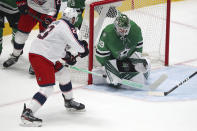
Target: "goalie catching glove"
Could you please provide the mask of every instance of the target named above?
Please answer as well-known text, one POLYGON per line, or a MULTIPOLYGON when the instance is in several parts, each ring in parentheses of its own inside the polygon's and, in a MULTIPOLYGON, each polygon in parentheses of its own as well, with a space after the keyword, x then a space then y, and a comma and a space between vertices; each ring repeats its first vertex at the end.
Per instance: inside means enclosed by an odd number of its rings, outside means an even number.
POLYGON ((134 52, 132 56, 129 58, 132 63, 133 64, 136 71, 139 72, 146 73, 150 68, 150 61, 146 58, 142 57, 140 52, 134 52))

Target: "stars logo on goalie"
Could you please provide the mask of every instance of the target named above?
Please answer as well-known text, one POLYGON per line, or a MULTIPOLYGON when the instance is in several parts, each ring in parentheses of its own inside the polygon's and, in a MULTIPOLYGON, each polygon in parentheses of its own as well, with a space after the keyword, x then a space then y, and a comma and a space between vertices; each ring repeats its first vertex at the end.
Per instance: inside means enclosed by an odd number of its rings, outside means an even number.
POLYGON ((128 53, 130 50, 130 48, 126 48, 122 50, 117 54, 119 54, 118 59, 120 60, 126 57, 127 57, 128 53))
POLYGON ((104 46, 104 42, 100 40, 98 44, 102 49, 104 46))

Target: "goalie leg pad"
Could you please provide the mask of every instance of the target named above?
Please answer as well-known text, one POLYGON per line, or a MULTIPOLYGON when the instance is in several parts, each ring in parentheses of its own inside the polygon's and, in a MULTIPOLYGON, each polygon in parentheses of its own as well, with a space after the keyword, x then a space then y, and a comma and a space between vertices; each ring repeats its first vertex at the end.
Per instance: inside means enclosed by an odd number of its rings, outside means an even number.
MULTIPOLYGON (((144 74, 145 73, 138 73, 135 75, 131 77, 133 78, 129 79, 126 79, 132 81, 133 82, 140 83, 138 84, 146 85, 147 80, 144 74)), ((129 89, 134 90, 144 90, 142 88, 138 88, 130 86, 125 85, 121 85, 121 88, 127 89, 131 90, 129 89)))
POLYGON ((111 60, 105 63, 105 69, 107 77, 107 79, 106 79, 108 83, 116 86, 120 84, 121 82, 120 76, 121 78, 120 72, 119 72, 117 67, 116 64, 116 60, 114 59, 115 60, 111 60))
MULTIPOLYGON (((97 85, 102 84, 107 84, 107 82, 105 78, 95 75, 92 75, 93 79, 93 84, 97 85)), ((99 74, 106 74, 105 70, 103 68, 99 67, 95 68, 91 71, 99 74)))
POLYGON ((130 80, 138 83, 145 84, 145 80, 146 80, 143 73, 140 73, 138 74, 130 79, 130 80))
POLYGON ((113 73, 108 70, 106 70, 107 78, 106 79, 107 83, 111 84, 115 86, 116 86, 120 85, 121 81, 121 79, 117 76, 113 74, 113 73))

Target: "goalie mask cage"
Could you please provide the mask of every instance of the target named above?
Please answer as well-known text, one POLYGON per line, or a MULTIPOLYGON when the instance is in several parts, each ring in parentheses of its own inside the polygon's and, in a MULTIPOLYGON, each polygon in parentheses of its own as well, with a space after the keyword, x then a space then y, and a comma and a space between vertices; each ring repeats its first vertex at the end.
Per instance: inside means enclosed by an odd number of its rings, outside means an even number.
MULTIPOLYGON (((110 17, 110 13, 114 11, 108 12, 110 7, 115 7, 119 11, 124 14, 126 14, 129 18, 135 22, 141 27, 143 39, 143 55, 151 60, 151 67, 154 68, 164 66, 168 66, 169 56, 169 40, 170 18, 170 6, 171 0, 86 0, 86 4, 83 22, 81 27, 80 32, 82 39, 89 41, 89 58, 79 60, 76 66, 92 71, 93 67, 100 66, 96 60, 94 55, 96 45, 98 42, 101 32, 108 24, 112 24, 115 19, 114 17, 110 17)), ((78 74, 73 76, 78 81, 84 81, 89 83, 87 84, 92 84, 92 75, 78 72, 75 72, 78 74), (83 77, 83 80, 80 78, 83 77)), ((132 26, 131 29, 132 31, 132 26)))

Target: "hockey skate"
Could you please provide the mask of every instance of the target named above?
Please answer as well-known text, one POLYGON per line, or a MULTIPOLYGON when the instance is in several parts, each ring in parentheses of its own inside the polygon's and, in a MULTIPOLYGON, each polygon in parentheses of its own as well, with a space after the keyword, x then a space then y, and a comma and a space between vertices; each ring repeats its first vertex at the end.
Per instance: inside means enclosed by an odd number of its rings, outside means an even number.
POLYGON ((64 99, 64 104, 67 110, 70 111, 84 111, 85 109, 85 105, 81 103, 79 103, 75 101, 72 99, 67 100, 63 94, 62 95, 64 99))
POLYGON ((17 62, 20 56, 21 55, 18 56, 14 56, 12 53, 10 57, 10 58, 3 63, 3 66, 6 67, 6 68, 11 66, 17 62))
POLYGON ((41 127, 42 125, 42 119, 37 118, 33 116, 33 113, 31 109, 26 108, 26 106, 24 103, 24 107, 21 117, 21 122, 23 122, 19 125, 23 126, 34 127, 41 127))

